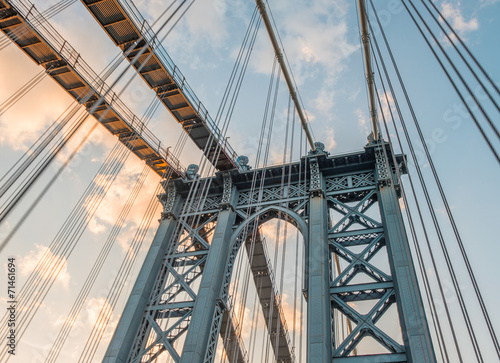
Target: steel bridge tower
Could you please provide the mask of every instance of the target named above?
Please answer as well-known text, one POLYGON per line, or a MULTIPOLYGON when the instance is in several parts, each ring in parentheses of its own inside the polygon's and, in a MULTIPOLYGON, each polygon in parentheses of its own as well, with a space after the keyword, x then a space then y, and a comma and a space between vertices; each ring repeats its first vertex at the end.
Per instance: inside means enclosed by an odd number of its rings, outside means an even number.
POLYGON ((305 242, 304 297, 307 301, 307 362, 436 362, 398 200, 400 192, 396 169, 403 165, 403 155, 393 157, 387 143, 373 142, 361 152, 331 157, 325 152, 312 153, 298 162, 259 170, 219 172, 210 179, 178 179, 164 182, 165 193, 158 196, 164 207, 159 227, 104 358, 104 362, 143 362, 152 360, 161 354, 170 354, 174 362, 189 363, 213 362, 218 336, 227 330, 231 336, 223 341, 230 362, 248 362, 237 333, 242 327, 235 326, 228 291, 236 256, 241 246, 246 245, 255 282, 268 285, 259 295, 270 334, 280 335, 272 344, 277 362, 290 362, 295 360, 280 305, 271 281, 259 237, 253 249, 247 247, 252 234, 258 234, 258 226, 274 218, 285 220, 300 230, 305 242), (377 324, 394 303, 397 307, 403 343, 399 343, 377 324), (359 342, 368 335, 386 349, 386 354, 352 355, 359 342), (334 335, 334 318, 339 312, 350 320, 353 329, 344 340, 334 335), (209 182, 209 194, 204 200, 187 198, 191 187, 196 182, 209 182), (373 307, 365 314, 361 314, 351 305, 369 301, 373 307), (391 271, 385 272, 373 262, 382 256, 388 262, 391 271), (264 187, 253 191, 251 186, 254 175, 264 187), (283 189, 280 184, 283 174, 292 181, 283 189), (184 340, 182 351, 177 351, 173 344, 180 339, 184 340), (336 258, 343 261, 340 273, 336 273, 336 258), (333 211, 341 216, 339 220, 332 220, 333 211))

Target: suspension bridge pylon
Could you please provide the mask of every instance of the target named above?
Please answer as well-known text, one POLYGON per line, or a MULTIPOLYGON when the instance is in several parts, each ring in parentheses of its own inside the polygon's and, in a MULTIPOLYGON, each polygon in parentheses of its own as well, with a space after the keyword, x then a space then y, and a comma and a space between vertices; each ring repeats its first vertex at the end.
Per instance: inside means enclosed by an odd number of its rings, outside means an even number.
MULTIPOLYGON (((234 324, 229 290, 232 272, 239 249, 254 235, 258 235, 258 227, 267 221, 278 218, 294 225, 304 238, 306 256, 303 286, 304 298, 307 302, 307 362, 436 362, 435 356, 399 204, 400 189, 397 174, 405 172, 403 155, 393 155, 387 143, 373 142, 360 152, 335 156, 319 151, 304 157, 298 162, 260 169, 223 171, 210 178, 177 179, 163 182, 165 192, 159 196, 164 208, 159 227, 105 355, 104 362, 149 362, 162 354, 169 354, 176 363, 213 362, 219 334, 226 331, 224 345, 230 362, 247 362, 248 358, 238 336, 243 328, 234 324), (398 312, 402 343, 388 333, 378 323, 391 308, 398 312), (372 337, 387 353, 365 354, 352 354, 364 337, 372 337), (334 327, 336 316, 345 316, 352 325, 348 336, 336 336, 334 327), (356 309, 356 304, 371 302, 372 307, 364 315, 356 309), (375 263, 383 257, 390 267, 386 272, 375 263), (206 186, 207 196, 193 196, 194 190, 206 186), (283 186, 283 176, 290 181, 283 186)), ((269 333, 280 336, 280 343, 272 345, 277 362, 291 362, 295 360, 278 297, 273 304, 264 304, 276 291, 272 288, 259 290, 263 311, 277 323, 268 325, 269 333)), ((248 252, 254 276, 258 275, 259 259, 248 252)))

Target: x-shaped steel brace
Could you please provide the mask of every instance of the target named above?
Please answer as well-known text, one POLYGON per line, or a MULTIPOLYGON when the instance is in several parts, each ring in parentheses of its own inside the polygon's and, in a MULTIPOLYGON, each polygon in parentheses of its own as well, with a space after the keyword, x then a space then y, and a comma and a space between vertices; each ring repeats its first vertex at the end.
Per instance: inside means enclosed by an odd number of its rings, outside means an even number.
POLYGON ((187 329, 187 326, 180 329, 177 328, 191 316, 192 311, 189 311, 182 317, 177 321, 167 330, 163 331, 156 321, 153 319, 151 315, 147 315, 147 320, 149 324, 156 334, 157 338, 149 346, 145 348, 143 352, 132 361, 135 362, 142 362, 142 357, 146 354, 156 346, 162 343, 162 347, 157 351, 149 358, 148 362, 151 362, 163 352, 166 350, 169 352, 172 358, 176 362, 180 362, 180 357, 177 352, 173 346, 174 341, 178 339, 187 329), (168 338, 171 332, 176 329, 180 330, 175 335, 174 337, 168 338))
POLYGON ((364 214, 375 202, 372 198, 376 191, 371 191, 357 204, 353 208, 332 197, 328 197, 328 199, 332 204, 333 209, 344 215, 340 221, 336 223, 334 227, 330 229, 329 233, 341 232, 347 230, 352 224, 357 223, 366 228, 373 228, 383 226, 380 222, 376 221, 364 214))
POLYGON ((381 299, 377 302, 369 312, 365 315, 361 314, 336 295, 331 296, 334 307, 340 311, 357 325, 346 338, 338 347, 334 352, 334 357, 343 357, 348 356, 365 335, 370 335, 391 352, 396 353, 404 353, 404 347, 398 343, 392 338, 375 325, 382 316, 395 301, 393 289, 388 289, 381 299))
POLYGON ((166 293, 176 285, 180 288, 176 291, 163 302, 161 303, 167 303, 171 301, 183 290, 194 300, 196 299, 196 295, 189 285, 199 277, 203 273, 200 271, 189 280, 186 280, 186 277, 192 272, 201 264, 206 261, 206 255, 201 258, 185 272, 180 275, 176 270, 171 264, 167 262, 166 266, 168 270, 174 278, 174 281, 165 288, 158 296, 159 297, 166 293))
MULTIPOLYGON (((181 219, 180 218, 179 223, 184 229, 187 233, 189 234, 179 241, 177 245, 180 246, 191 237, 191 245, 185 246, 185 250, 189 249, 195 242, 195 241, 202 245, 205 249, 209 250, 209 245, 207 241, 199 234, 200 230, 204 228, 207 224, 213 221, 217 218, 217 214, 214 214, 206 221, 195 228, 191 227, 187 222, 181 219)), ((206 232, 209 233, 213 228, 206 232)))
POLYGON ((391 277, 373 265, 368 261, 376 254, 372 251, 377 251, 381 248, 376 245, 380 245, 382 241, 383 235, 381 234, 376 237, 364 248, 362 252, 358 254, 353 252, 334 240, 330 240, 330 244, 333 248, 333 252, 350 264, 348 265, 331 284, 331 286, 343 286, 348 284, 361 270, 378 282, 392 281, 391 277))

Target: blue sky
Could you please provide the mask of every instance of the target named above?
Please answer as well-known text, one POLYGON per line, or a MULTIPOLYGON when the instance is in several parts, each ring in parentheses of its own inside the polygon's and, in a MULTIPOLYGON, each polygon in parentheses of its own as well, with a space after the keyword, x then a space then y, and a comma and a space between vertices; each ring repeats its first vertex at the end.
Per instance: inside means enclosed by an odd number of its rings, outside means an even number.
MULTIPOLYGON (((500 296, 494 270, 499 250, 496 230, 497 218, 499 168, 468 115, 464 114, 458 99, 400 4, 393 0, 376 4, 426 139, 488 306, 492 312, 500 296)), ((315 137, 333 154, 360 150, 365 145, 369 127, 367 96, 357 26, 355 2, 340 0, 298 1, 272 0, 270 4, 315 137)), ((254 6, 253 1, 197 1, 163 44, 210 113, 215 116, 254 6)), ((130 182, 142 170, 142 164, 132 155, 61 273, 33 322, 34 328, 26 333, 15 361, 25 361, 23 357, 42 354, 49 347, 93 260, 128 195, 130 182)), ((49 244, 116 140, 99 127, 84 149, 70 165, 29 217, 1 256, 0 264, 13 254, 19 261, 19 282, 23 281, 34 266, 43 248, 49 244)), ((71 103, 71 99, 51 79, 47 78, 0 118, 0 172, 2 176, 49 124, 71 103)), ((248 155, 252 164, 255 160, 256 148, 273 60, 273 52, 265 30, 260 29, 244 83, 227 134, 229 141, 238 153, 248 155)), ((436 1, 436 3, 498 85, 500 80, 498 34, 500 30, 500 0, 462 1, 436 1)), ((50 21, 97 72, 101 71, 119 52, 82 4, 78 2, 50 21)), ((123 255, 158 180, 151 172, 137 205, 129 217, 108 265, 109 275, 101 277, 70 341, 66 359, 71 362, 80 351, 105 290, 123 255)), ((0 52, 0 103, 41 70, 12 44, 0 52)), ((270 163, 281 163, 286 119, 287 92, 282 81, 276 112, 270 163)), ((137 75, 121 96, 139 117, 155 96, 137 75)), ((149 126, 166 145, 175 145, 182 130, 166 110, 160 108, 149 126)), ((6 236, 50 176, 45 174, 16 210, 0 228, 0 237, 6 236)), ((165 6, 163 1, 135 1, 145 18, 152 22, 165 6)), ((182 164, 200 163, 200 152, 188 141, 180 157, 182 164)), ((446 237, 457 267, 461 266, 455 243, 446 227, 446 237)), ((443 217, 443 209, 434 187, 431 192, 439 217, 443 217)), ((34 1, 39 10, 43 10, 56 1, 34 1)), ((112 330, 108 330, 98 354, 103 354, 112 330)), ((459 273, 467 293, 471 288, 464 275, 459 273)), ((496 327, 500 327, 500 315, 491 314, 496 327)), ((423 162, 424 176, 430 177, 429 166, 423 162)), ((498 125, 498 114, 492 113, 494 122, 498 125)), ((141 250, 138 260, 144 255, 147 243, 141 250)), ((132 274, 137 273, 140 263, 136 263, 132 274)), ((124 302, 120 301, 115 311, 122 309, 124 302)), ((116 324, 116 312, 110 320, 116 324)), ((145 241, 151 241, 151 232, 145 241)))

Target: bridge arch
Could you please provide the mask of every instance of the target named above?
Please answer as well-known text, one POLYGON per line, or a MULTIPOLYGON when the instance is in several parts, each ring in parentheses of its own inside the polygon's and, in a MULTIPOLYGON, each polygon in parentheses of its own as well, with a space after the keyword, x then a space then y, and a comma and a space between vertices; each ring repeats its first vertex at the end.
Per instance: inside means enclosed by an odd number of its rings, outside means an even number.
POLYGON ((242 234, 247 226, 254 222, 258 218, 264 216, 265 218, 260 219, 257 227, 268 221, 275 219, 280 219, 290 223, 296 227, 303 237, 306 254, 307 254, 308 238, 308 224, 297 212, 281 206, 268 206, 252 214, 242 222, 240 224, 232 234, 230 238, 229 253, 226 261, 224 282, 220 293, 220 297, 223 301, 227 301, 228 294, 234 263, 239 250, 247 236, 250 235, 251 231, 244 235, 242 234))
POLYGON ((231 236, 230 249, 234 246, 244 229, 258 217, 265 216, 258 225, 259 226, 266 222, 276 218, 289 222, 297 228, 301 233, 304 239, 304 242, 307 246, 308 232, 308 226, 304 219, 296 212, 287 208, 279 206, 268 206, 251 215, 241 223, 231 236))

